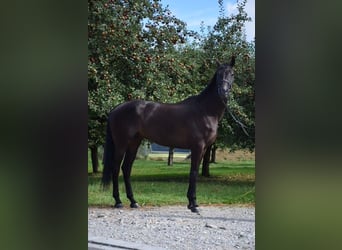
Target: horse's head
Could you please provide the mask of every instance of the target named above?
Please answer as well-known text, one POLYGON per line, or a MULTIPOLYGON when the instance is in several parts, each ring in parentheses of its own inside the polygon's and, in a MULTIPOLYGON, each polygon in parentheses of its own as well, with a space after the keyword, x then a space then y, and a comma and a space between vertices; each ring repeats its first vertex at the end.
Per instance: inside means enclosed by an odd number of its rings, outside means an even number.
POLYGON ((234 79, 234 72, 233 67, 235 63, 235 56, 232 56, 232 57, 229 63, 219 64, 221 63, 217 62, 218 66, 218 68, 216 72, 216 83, 218 91, 218 93, 221 99, 225 102, 227 101, 230 89, 231 89, 234 79))

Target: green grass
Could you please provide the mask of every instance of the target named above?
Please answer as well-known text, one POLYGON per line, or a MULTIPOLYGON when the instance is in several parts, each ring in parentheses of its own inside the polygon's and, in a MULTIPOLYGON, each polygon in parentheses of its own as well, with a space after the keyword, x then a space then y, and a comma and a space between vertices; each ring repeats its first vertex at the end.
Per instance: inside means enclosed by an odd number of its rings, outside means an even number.
MULTIPOLYGON (((167 166, 166 161, 140 160, 136 160, 132 169, 131 182, 135 198, 140 205, 151 206, 174 205, 178 204, 183 205, 187 205, 186 191, 187 193, 190 163, 185 161, 179 162, 175 162, 173 166, 167 166)), ((200 205, 207 204, 254 204, 255 200, 255 168, 254 161, 238 161, 240 162, 211 164, 210 169, 211 177, 207 178, 199 176, 197 184, 197 200, 200 205)), ((91 173, 91 166, 89 161, 88 166, 88 205, 93 206, 109 206, 113 205, 114 201, 112 197, 112 186, 107 190, 103 191, 100 185, 101 173, 95 174, 91 173)), ((119 183, 121 199, 126 206, 130 203, 126 198, 124 183, 120 173, 119 183)))

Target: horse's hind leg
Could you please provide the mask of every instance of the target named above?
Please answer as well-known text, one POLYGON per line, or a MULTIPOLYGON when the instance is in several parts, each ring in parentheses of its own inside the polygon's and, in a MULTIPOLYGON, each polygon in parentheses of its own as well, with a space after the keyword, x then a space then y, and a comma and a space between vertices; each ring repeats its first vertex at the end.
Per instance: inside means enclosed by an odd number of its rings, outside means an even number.
POLYGON ((127 197, 130 201, 131 202, 130 207, 133 208, 138 208, 139 206, 137 202, 136 202, 134 198, 130 180, 132 165, 135 159, 137 152, 139 146, 141 142, 141 138, 136 138, 135 140, 130 143, 126 152, 124 161, 122 167, 123 174, 125 185, 127 197))
POLYGON ((115 203, 114 207, 117 208, 121 208, 123 207, 122 202, 120 199, 119 190, 119 177, 120 167, 124 154, 124 150, 122 153, 122 150, 117 150, 115 153, 114 165, 113 182, 113 198, 115 199, 115 203))
POLYGON ((203 157, 202 170, 202 176, 208 177, 210 176, 209 169, 209 164, 211 151, 212 145, 210 145, 206 150, 203 157))

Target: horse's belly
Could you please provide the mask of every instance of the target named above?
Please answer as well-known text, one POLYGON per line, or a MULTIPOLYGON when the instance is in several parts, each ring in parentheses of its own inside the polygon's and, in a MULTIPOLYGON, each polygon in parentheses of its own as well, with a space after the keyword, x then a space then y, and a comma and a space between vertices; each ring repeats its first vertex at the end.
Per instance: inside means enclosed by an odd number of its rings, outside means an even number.
POLYGON ((190 148, 190 144, 189 141, 186 136, 179 132, 180 133, 169 131, 165 129, 163 130, 144 131, 143 136, 144 137, 152 142, 154 142, 160 145, 171 147, 184 148, 190 148))

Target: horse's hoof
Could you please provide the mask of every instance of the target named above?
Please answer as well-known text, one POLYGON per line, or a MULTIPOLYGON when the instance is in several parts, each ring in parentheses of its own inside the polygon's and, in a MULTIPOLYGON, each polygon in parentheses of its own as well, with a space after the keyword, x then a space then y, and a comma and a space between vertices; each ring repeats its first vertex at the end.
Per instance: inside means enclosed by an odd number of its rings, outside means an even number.
POLYGON ((131 203, 130 206, 132 208, 139 208, 140 206, 139 207, 138 203, 131 203))
POLYGON ((116 203, 114 206, 114 208, 123 208, 123 204, 121 203, 116 203))
POLYGON ((192 205, 188 205, 188 209, 192 210, 191 211, 191 212, 200 214, 199 213, 199 209, 198 208, 197 209, 198 205, 192 206, 194 205, 190 206, 192 205))
POLYGON ((194 204, 190 204, 186 207, 189 209, 192 209, 192 207, 198 207, 200 206, 196 203, 194 204))
POLYGON ((199 214, 199 209, 197 207, 194 207, 190 208, 191 212, 199 214))

